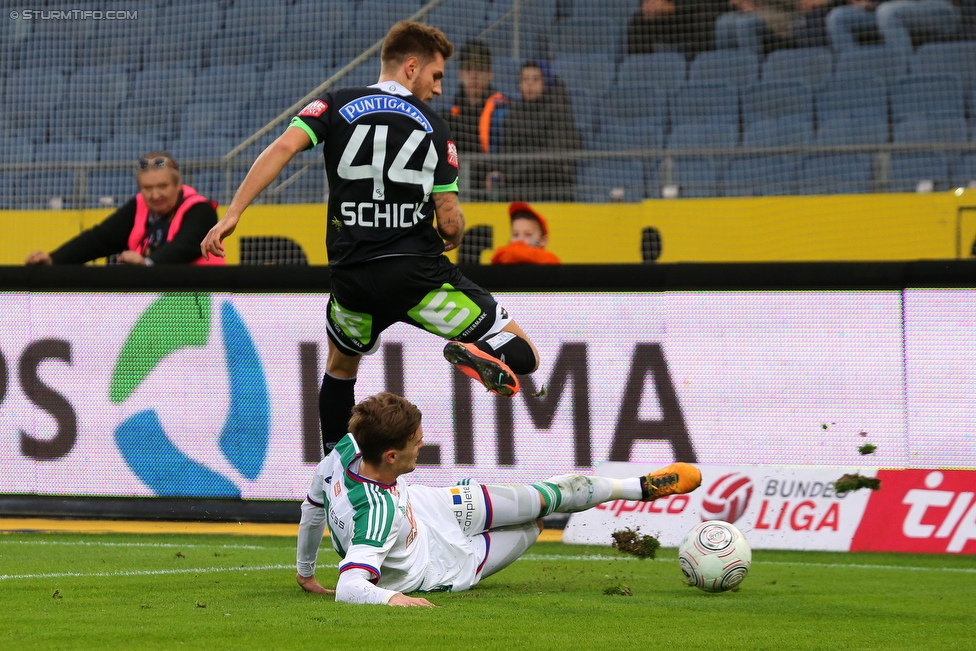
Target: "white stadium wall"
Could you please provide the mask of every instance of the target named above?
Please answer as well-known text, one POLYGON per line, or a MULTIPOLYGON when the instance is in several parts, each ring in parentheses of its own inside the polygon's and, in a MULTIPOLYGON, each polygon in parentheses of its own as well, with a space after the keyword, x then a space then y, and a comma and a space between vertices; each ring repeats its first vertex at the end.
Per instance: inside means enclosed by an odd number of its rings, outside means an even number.
MULTIPOLYGON (((839 473, 814 470, 819 467, 855 469, 869 475, 879 468, 929 469, 976 468, 976 307, 976 292, 965 290, 608 293, 497 293, 499 300, 536 340, 544 362, 514 401, 498 400, 455 372, 441 357, 439 340, 429 334, 400 324, 385 332, 378 352, 364 362, 356 390, 359 398, 388 388, 402 393, 422 409, 428 449, 416 481, 449 482, 471 477, 494 482, 522 482, 572 470, 590 471, 608 461, 660 464, 679 458, 709 466, 794 467, 788 471, 823 483, 839 473), (868 441, 877 452, 863 457, 856 448, 868 441)), ((302 499, 317 455, 317 385, 324 367, 326 343, 324 294, 7 293, 0 297, 0 494, 224 497, 302 499)), ((867 499, 851 494, 845 506, 867 499)), ((825 533, 822 549, 836 548, 825 533)), ((769 531, 768 546, 777 546, 775 532, 769 531)))

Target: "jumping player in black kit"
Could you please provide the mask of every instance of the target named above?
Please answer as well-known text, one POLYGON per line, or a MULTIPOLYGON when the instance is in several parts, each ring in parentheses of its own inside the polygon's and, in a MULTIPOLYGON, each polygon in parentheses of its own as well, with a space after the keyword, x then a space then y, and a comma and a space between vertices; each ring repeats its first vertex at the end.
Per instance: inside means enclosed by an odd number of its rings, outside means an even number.
POLYGON ((224 256, 222 241, 233 232, 243 212, 297 153, 323 142, 330 193, 328 209, 327 245, 331 275, 331 294, 327 309, 329 352, 319 400, 323 439, 326 452, 346 434, 354 399, 354 385, 361 357, 378 349, 380 333, 396 321, 410 324, 450 340, 444 349, 445 359, 498 395, 514 396, 520 387, 517 375, 530 373, 538 367, 538 352, 525 334, 488 292, 466 279, 442 253, 458 247, 466 225, 458 198, 458 154, 445 122, 425 104, 440 93, 445 61, 455 49, 439 29, 404 20, 391 28, 383 43, 380 82, 368 87, 337 90, 311 102, 292 121, 289 128, 257 158, 222 218, 200 245, 204 255, 224 256))

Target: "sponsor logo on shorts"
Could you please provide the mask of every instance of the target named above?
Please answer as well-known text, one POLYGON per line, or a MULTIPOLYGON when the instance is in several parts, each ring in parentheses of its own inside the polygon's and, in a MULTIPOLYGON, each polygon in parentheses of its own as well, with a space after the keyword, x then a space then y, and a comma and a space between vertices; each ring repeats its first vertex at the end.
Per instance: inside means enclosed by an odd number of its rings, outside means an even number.
POLYGON ((401 98, 387 95, 370 95, 353 100, 340 108, 339 112, 349 124, 360 118, 375 113, 399 113, 412 119, 422 126, 427 133, 431 133, 434 128, 418 108, 401 98))
POLYGON ((321 100, 314 100, 304 107, 298 116, 320 117, 328 107, 327 103, 321 100))
POLYGON ((447 160, 449 164, 457 169, 459 168, 458 153, 456 145, 453 141, 448 141, 447 144, 448 157, 447 160))
POLYGON ((446 338, 455 338, 463 331, 482 313, 478 305, 462 292, 456 289, 452 285, 445 283, 441 288, 429 292, 418 305, 408 311, 408 315, 419 323, 430 332, 446 338))

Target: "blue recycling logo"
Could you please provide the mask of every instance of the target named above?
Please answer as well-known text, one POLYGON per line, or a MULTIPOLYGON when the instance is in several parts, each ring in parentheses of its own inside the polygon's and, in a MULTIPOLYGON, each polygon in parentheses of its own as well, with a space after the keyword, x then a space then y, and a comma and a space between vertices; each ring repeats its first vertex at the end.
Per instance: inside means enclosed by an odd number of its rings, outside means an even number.
MULTIPOLYGON (((266 379, 255 345, 241 316, 228 300, 219 307, 224 346, 224 357, 230 382, 230 407, 219 437, 219 448, 228 462, 247 479, 254 480, 260 475, 266 461, 270 429, 270 402, 266 379)), ((168 293, 162 295, 142 313, 126 339, 112 374, 109 399, 115 404, 123 404, 165 357, 187 346, 204 347, 207 343, 211 329, 211 298, 209 294, 189 293, 168 293)), ((230 479, 192 459, 177 447, 165 432, 155 409, 146 409, 129 417, 116 427, 114 436, 118 449, 132 471, 159 496, 241 498, 240 488, 230 479)))

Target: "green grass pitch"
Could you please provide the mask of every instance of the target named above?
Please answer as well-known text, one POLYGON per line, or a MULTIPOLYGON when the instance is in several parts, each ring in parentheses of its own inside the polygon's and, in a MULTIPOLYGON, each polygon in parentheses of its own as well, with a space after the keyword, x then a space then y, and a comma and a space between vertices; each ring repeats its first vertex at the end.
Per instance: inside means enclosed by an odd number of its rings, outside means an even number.
MULTIPOLYGON (((684 586, 673 549, 661 551, 658 561, 622 557, 612 549, 539 543, 518 563, 464 593, 430 595, 438 610, 340 605, 327 598, 303 593, 294 581, 294 539, 222 536, 25 534, 0 534, 0 649, 391 649, 426 650, 447 649, 976 649, 976 557, 756 551, 751 572, 737 592, 712 595, 684 586)), ((322 553, 318 575, 324 585, 334 584, 336 555, 322 553)))

